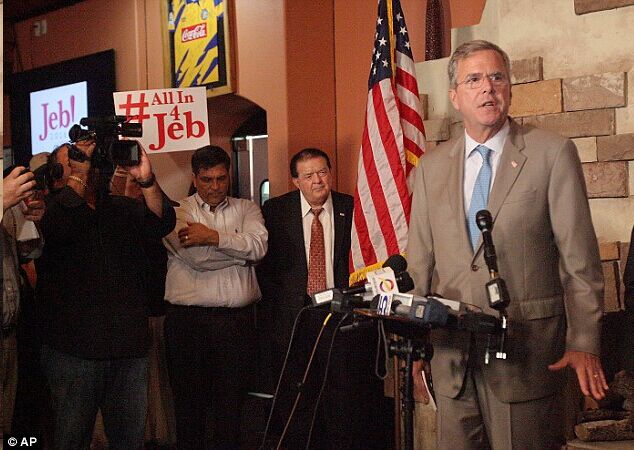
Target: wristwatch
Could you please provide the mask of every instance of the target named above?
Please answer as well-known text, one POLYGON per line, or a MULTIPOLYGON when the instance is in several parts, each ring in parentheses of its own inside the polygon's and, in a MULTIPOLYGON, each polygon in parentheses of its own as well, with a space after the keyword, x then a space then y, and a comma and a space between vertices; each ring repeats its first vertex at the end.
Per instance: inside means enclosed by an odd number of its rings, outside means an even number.
POLYGON ((155 174, 152 172, 148 180, 141 180, 137 179, 136 181, 140 188, 148 188, 154 185, 155 181, 155 174))

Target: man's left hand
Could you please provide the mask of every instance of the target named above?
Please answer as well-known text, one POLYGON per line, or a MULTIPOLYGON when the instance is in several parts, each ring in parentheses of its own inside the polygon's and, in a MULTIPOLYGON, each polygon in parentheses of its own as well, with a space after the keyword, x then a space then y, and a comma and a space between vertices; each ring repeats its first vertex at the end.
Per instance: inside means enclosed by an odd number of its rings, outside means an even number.
POLYGON ((204 245, 217 246, 219 241, 219 236, 217 230, 211 229, 200 223, 187 222, 188 226, 181 228, 178 232, 178 236, 183 247, 187 247, 199 245, 204 245))
POLYGON ((608 387, 599 357, 593 354, 585 352, 568 350, 560 360, 547 367, 552 371, 557 371, 569 366, 573 368, 576 372, 580 387, 584 395, 588 396, 592 395, 597 401, 604 398, 608 387))

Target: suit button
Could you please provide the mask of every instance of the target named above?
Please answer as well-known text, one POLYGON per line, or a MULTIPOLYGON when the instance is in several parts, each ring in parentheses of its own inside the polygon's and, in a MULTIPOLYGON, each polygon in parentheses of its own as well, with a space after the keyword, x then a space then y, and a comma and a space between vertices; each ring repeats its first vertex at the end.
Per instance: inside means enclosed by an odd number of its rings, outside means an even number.
POLYGON ((474 272, 479 270, 479 266, 475 264, 471 265, 471 270, 474 271, 474 272))

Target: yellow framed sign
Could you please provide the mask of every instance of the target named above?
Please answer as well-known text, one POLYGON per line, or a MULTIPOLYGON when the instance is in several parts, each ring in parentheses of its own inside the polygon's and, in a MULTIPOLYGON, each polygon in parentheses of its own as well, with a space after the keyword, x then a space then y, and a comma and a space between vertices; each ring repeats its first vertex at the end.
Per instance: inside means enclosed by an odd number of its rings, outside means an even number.
POLYGON ((171 87, 180 88, 199 86, 206 86, 208 97, 232 92, 230 69, 230 59, 229 44, 230 40, 228 0, 165 0, 162 4, 165 35, 166 36, 165 55, 166 78, 169 82, 171 87))

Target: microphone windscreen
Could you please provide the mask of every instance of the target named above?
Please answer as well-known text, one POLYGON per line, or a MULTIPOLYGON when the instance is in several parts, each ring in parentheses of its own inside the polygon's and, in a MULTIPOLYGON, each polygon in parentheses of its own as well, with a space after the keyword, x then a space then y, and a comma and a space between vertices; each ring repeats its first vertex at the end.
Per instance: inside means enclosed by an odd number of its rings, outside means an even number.
POLYGON ((415 286, 413 280, 408 272, 405 271, 397 276, 397 284, 399 292, 404 293, 413 290, 415 286))
POLYGON ((399 274, 407 269, 407 260, 403 256, 399 254, 395 254, 388 257, 386 261, 383 263, 382 267, 388 267, 393 270, 395 274, 399 274))
POLYGON ((491 213, 487 210, 481 210, 476 213, 475 221, 480 231, 485 231, 483 230, 491 231, 493 226, 493 222, 491 213))

